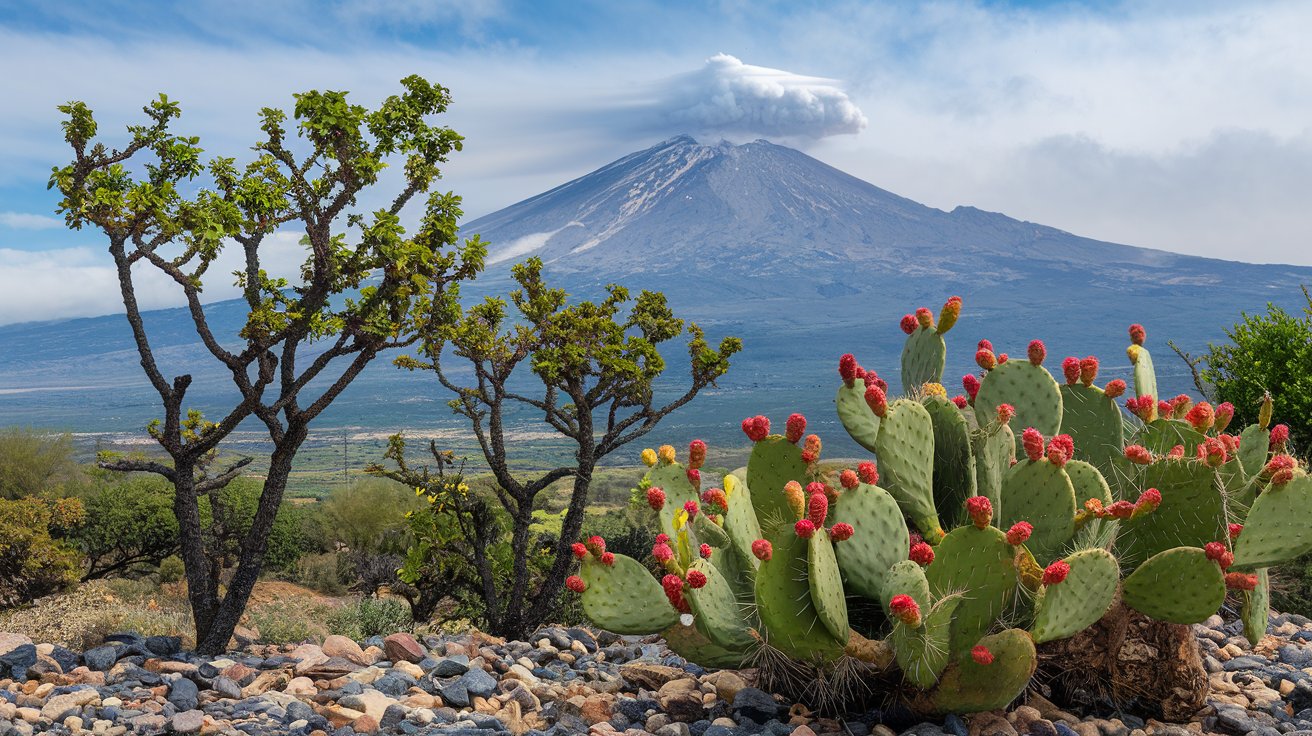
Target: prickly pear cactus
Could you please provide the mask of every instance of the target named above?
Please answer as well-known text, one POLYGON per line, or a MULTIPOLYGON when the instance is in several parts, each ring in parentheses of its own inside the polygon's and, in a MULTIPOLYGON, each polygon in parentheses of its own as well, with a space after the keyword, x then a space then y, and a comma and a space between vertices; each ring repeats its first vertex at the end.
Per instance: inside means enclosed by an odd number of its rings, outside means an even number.
POLYGON ((1046 348, 1035 339, 1022 359, 996 354, 987 340, 978 344, 975 358, 983 373, 963 377, 964 394, 949 399, 941 385, 948 333, 961 311, 954 297, 935 320, 927 308, 905 317, 902 377, 908 396, 890 396, 888 384, 850 355, 841 356, 835 409, 849 435, 876 457, 853 468, 821 463, 822 441, 796 413, 773 435, 768 417, 749 417, 740 425, 753 446, 746 467, 718 477, 704 471, 706 443, 693 440, 683 463, 669 445, 641 454, 650 469, 640 486, 661 530, 647 561, 610 553, 596 536, 573 545, 580 573, 566 580, 592 622, 620 634, 660 633, 675 653, 708 667, 756 666, 804 679, 806 692, 835 673, 855 671, 844 660, 858 658, 879 683, 900 682, 898 694, 922 713, 959 713, 1002 708, 1024 691, 1038 664, 1035 646, 1079 635, 1100 620, 1116 600, 1159 621, 1188 625, 1207 619, 1233 590, 1250 642, 1265 634, 1269 596, 1267 568, 1312 550, 1312 479, 1286 451, 1287 428, 1270 425, 1269 407, 1257 425, 1227 434, 1233 406, 1159 397, 1142 326, 1131 327, 1134 392, 1119 378, 1097 387, 1099 363, 1095 356, 1062 360, 1062 385, 1044 366, 1046 348), (851 630, 848 605, 854 597, 875 601, 888 619, 877 640, 851 630))

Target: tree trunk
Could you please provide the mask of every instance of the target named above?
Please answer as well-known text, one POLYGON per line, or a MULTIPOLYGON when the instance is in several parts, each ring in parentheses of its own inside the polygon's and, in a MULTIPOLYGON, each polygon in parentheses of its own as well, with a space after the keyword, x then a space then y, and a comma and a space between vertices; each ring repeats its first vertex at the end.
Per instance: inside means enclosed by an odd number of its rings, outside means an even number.
POLYGON ((176 476, 175 484, 174 511, 179 530, 179 554, 183 561, 188 590, 188 597, 193 616, 197 642, 203 641, 211 629, 219 606, 217 580, 211 569, 211 558, 205 546, 204 531, 201 521, 198 500, 194 487, 194 468, 184 461, 175 461, 176 476))
POLYGON ((1186 722, 1204 705, 1209 686, 1196 637, 1190 626, 1156 621, 1128 608, 1119 599, 1099 622, 1072 638, 1043 644, 1039 647, 1040 667, 1044 680, 1050 681, 1056 702, 1084 706, 1109 706, 1133 712, 1155 714, 1167 721, 1186 722))
POLYGON ((218 654, 225 651, 261 573, 271 531, 281 505, 294 457, 308 434, 307 427, 292 425, 274 450, 253 521, 240 549, 236 572, 221 603, 217 606, 206 630, 202 633, 198 626, 197 652, 203 654, 218 654))

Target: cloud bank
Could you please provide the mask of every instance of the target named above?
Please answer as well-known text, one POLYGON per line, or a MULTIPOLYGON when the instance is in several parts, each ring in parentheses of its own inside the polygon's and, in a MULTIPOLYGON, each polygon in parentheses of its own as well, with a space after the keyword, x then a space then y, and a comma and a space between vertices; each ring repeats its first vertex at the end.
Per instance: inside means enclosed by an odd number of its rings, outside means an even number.
POLYGON ((834 80, 805 76, 782 70, 746 64, 731 55, 720 53, 708 59, 700 70, 675 77, 664 83, 653 106, 659 113, 659 118, 670 132, 710 133, 736 137, 764 137, 818 139, 830 136, 859 133, 868 123, 864 114, 834 80))

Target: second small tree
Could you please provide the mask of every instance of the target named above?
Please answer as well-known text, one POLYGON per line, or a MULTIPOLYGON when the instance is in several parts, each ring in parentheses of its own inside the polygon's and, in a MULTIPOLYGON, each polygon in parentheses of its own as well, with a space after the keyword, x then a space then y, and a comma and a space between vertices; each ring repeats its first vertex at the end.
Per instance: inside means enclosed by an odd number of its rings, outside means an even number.
POLYGON ((595 468, 608 455, 651 432, 667 415, 690 401, 729 369, 729 359, 742 348, 739 338, 725 337, 713 348, 695 323, 686 327, 691 376, 687 385, 670 392, 669 400, 658 400, 654 388, 667 367, 658 347, 686 332, 684 321, 675 317, 661 293, 642 291, 635 300, 623 286, 608 285, 604 299, 569 304, 565 290, 551 287, 543 279, 541 260, 534 258, 513 268, 517 288, 508 301, 491 297, 461 313, 459 320, 439 325, 426 336, 420 356, 398 360, 403 367, 433 371, 441 384, 455 395, 449 405, 469 422, 494 481, 496 500, 509 518, 511 558, 508 576, 494 568, 488 526, 499 523, 478 500, 450 496, 451 479, 405 463, 404 443, 395 437, 388 455, 396 466, 376 466, 373 471, 430 492, 441 512, 457 515, 466 555, 485 606, 485 623, 493 634, 522 639, 553 614, 571 561, 570 547, 580 534, 595 468), (517 473, 509 420, 512 413, 524 411, 537 415, 572 447, 573 461, 540 472, 517 473), (536 547, 530 528, 543 491, 564 478, 573 481, 559 537, 545 551, 536 547), (514 322, 507 315, 512 304, 520 318, 514 322), (464 363, 464 370, 452 371, 452 362, 464 363), (532 376, 516 370, 526 364, 532 376))

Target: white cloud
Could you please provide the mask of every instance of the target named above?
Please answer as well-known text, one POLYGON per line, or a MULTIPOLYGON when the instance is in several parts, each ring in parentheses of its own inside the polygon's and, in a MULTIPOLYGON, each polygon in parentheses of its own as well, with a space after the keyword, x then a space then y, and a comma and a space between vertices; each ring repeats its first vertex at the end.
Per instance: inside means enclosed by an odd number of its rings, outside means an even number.
MULTIPOLYGON (((0 248, 0 324, 118 313, 123 311, 117 274, 108 251, 87 247, 70 247, 37 252, 0 248)), ((134 269, 137 300, 145 310, 182 306, 186 302, 180 288, 169 278, 147 264, 139 263, 134 269)), ((265 270, 272 276, 286 278, 296 284, 305 252, 296 233, 278 233, 266 240, 262 255, 265 270)), ((242 268, 243 259, 239 248, 229 247, 224 249, 205 275, 204 301, 208 302, 240 296, 232 272, 242 268)))
POLYGON ((700 70, 673 78, 663 84, 652 107, 669 132, 711 133, 732 136, 817 139, 829 136, 859 133, 867 124, 867 119, 835 80, 804 76, 782 70, 746 64, 731 55, 720 53, 708 59, 700 70))
POLYGON ((39 214, 5 211, 0 213, 0 226, 16 229, 39 230, 60 228, 64 226, 63 221, 57 218, 39 214))

